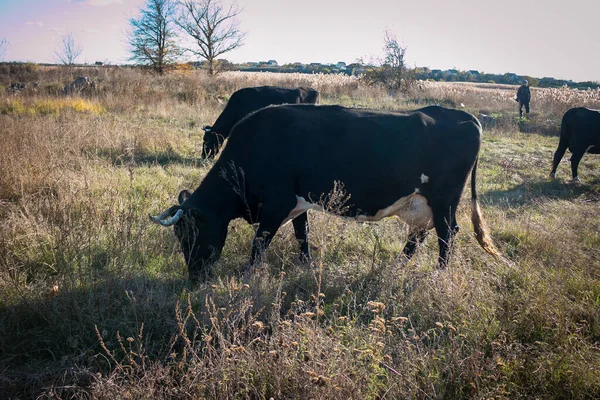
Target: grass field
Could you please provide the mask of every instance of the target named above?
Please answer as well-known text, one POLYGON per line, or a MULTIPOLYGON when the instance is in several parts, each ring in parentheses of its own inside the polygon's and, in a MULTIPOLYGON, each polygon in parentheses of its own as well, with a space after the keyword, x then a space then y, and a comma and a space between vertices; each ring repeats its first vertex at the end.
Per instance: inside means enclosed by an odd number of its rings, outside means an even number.
POLYGON ((62 97, 57 92, 76 75, 66 69, 30 66, 0 74, 0 86, 7 87, 14 81, 40 81, 39 87, 13 96, 0 89, 0 398, 96 398, 105 399, 190 398, 314 399, 600 398, 600 157, 586 154, 580 165, 581 185, 568 183, 570 170, 566 156, 554 181, 548 178, 562 113, 574 105, 600 109, 600 91, 574 91, 567 89, 533 89, 532 114, 528 120, 518 120, 515 87, 423 82, 408 95, 394 96, 349 77, 323 75, 227 73, 211 79, 200 72, 175 73, 159 77, 127 69, 92 69, 78 72, 98 81, 98 91, 88 96, 62 97), (486 255, 473 238, 466 193, 459 211, 459 233, 448 270, 436 268, 437 242, 432 234, 407 266, 400 266, 399 254, 407 238, 407 227, 395 218, 376 223, 357 223, 321 213, 309 213, 314 262, 311 267, 298 263, 298 248, 290 225, 277 234, 263 265, 246 281, 239 275, 249 256, 254 227, 234 220, 213 280, 190 288, 184 260, 172 230, 150 224, 147 216, 175 202, 180 189, 195 189, 213 163, 201 160, 202 126, 213 123, 222 108, 218 101, 241 87, 265 84, 314 86, 322 92, 322 103, 403 111, 437 103, 495 116, 496 125, 485 130, 477 180, 483 212, 497 246, 513 264, 507 265, 486 255))

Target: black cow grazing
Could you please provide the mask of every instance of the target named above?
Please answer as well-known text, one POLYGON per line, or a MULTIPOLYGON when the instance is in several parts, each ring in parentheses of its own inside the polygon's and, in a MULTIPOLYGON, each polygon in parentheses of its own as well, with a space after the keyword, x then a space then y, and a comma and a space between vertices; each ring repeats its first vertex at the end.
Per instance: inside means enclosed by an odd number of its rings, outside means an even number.
POLYGON ((173 226, 183 251, 192 281, 210 275, 210 264, 218 258, 225 242, 229 221, 240 217, 259 225, 252 247, 250 266, 256 262, 281 226, 291 220, 303 255, 309 258, 307 210, 323 208, 315 204, 323 194, 331 193, 336 182, 342 182, 349 199, 342 214, 363 221, 376 221, 389 216, 398 216, 409 224, 409 237, 403 253, 409 260, 430 229, 435 228, 438 236, 440 266, 444 267, 448 262, 451 239, 458 230, 455 213, 466 181, 471 172, 472 221, 478 242, 490 254, 500 256, 486 230, 477 202, 476 187, 476 168, 481 139, 481 126, 478 120, 466 112, 431 106, 406 114, 347 108, 337 106, 284 105, 264 108, 249 116, 236 125, 222 154, 195 192, 180 192, 179 203, 150 220, 165 226, 173 226))
POLYGON ((234 125, 247 115, 252 112, 271 105, 309 103, 313 104, 317 103, 319 97, 319 93, 316 89, 300 87, 292 89, 272 86, 261 86, 259 87, 250 87, 241 89, 233 93, 227 105, 216 121, 213 126, 207 126, 203 128, 205 132, 202 154, 202 158, 213 158, 218 152, 223 142, 229 135, 234 125))
POLYGON ((557 168, 567 148, 571 151, 572 155, 570 159, 572 172, 572 180, 579 183, 578 170, 578 165, 583 156, 587 152, 593 154, 600 154, 600 111, 581 107, 569 109, 562 118, 560 138, 558 147, 554 155, 550 177, 555 178, 557 168))

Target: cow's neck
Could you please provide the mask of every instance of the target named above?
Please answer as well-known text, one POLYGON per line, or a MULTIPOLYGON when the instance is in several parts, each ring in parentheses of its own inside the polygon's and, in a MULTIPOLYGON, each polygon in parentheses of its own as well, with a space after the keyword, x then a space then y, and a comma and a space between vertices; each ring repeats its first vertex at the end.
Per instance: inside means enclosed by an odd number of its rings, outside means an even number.
POLYGON ((213 168, 207 175, 200 185, 186 202, 187 206, 196 209, 205 215, 209 215, 227 223, 233 219, 239 217, 237 210, 237 196, 228 182, 213 168))

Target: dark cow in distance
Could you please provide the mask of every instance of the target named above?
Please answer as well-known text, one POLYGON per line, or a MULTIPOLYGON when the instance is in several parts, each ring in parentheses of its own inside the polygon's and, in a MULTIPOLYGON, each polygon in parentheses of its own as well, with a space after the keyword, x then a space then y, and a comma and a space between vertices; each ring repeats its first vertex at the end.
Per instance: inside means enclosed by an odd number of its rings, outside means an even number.
POLYGON ((570 159, 572 174, 572 180, 576 182, 580 181, 578 174, 578 165, 585 153, 600 154, 600 111, 581 107, 569 109, 562 117, 560 138, 558 147, 554 155, 550 177, 555 178, 557 168, 568 147, 572 155, 570 159))
POLYGON ((217 119, 213 126, 206 126, 202 129, 205 131, 202 155, 203 158, 213 158, 218 152, 223 142, 229 135, 234 125, 247 115, 252 112, 271 105, 288 104, 295 104, 306 103, 313 104, 318 103, 319 93, 316 89, 300 87, 291 89, 273 86, 261 86, 257 87, 250 87, 241 89, 233 93, 223 111, 217 119))
POLYGON ((225 242, 229 221, 240 217, 259 224, 252 247, 250 266, 258 260, 280 227, 291 220, 304 258, 309 258, 307 209, 323 209, 318 203, 322 196, 331 193, 337 182, 341 182, 349 199, 343 208, 343 215, 362 221, 376 221, 389 216, 398 216, 409 224, 409 239, 402 253, 408 261, 431 228, 435 228, 438 238, 440 267, 447 266, 451 239, 457 231, 456 210, 469 174, 471 173, 472 222, 478 242, 490 254, 500 256, 486 231, 477 201, 476 188, 476 169, 482 129, 478 120, 466 112, 435 106, 427 107, 408 114, 346 108, 339 106, 284 105, 264 108, 249 116, 236 125, 222 154, 193 194, 183 190, 179 196, 179 205, 172 206, 151 220, 164 226, 173 226, 180 243, 193 281, 210 276, 210 266, 219 256, 225 242))

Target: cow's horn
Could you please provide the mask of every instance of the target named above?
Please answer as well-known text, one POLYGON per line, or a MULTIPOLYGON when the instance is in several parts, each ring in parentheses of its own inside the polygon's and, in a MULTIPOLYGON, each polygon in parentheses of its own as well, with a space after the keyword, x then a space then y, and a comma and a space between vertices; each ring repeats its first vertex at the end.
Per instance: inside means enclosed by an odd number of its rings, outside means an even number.
POLYGON ((168 209, 157 216, 149 216, 151 221, 152 221, 163 226, 170 226, 174 224, 179 221, 184 212, 179 206, 173 206, 168 209), (172 214, 174 210, 177 210, 173 216, 169 219, 165 219, 172 214))
POLYGON ((162 213, 155 217, 150 217, 153 219, 158 219, 162 220, 166 218, 167 217, 171 216, 174 212, 180 208, 178 205, 173 205, 173 206, 162 212, 162 213))
POLYGON ((206 133, 207 131, 207 133, 212 131, 212 127, 210 126, 206 126, 202 128, 206 133))

